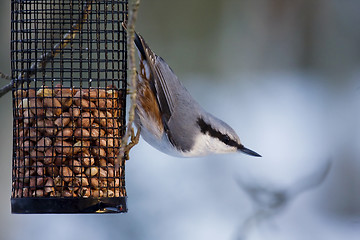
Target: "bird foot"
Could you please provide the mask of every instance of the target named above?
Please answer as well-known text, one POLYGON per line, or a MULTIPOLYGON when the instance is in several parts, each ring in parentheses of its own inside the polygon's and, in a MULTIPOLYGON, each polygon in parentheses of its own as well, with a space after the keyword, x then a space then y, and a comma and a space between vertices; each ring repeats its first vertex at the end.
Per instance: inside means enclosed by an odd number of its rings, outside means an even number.
POLYGON ((142 129, 138 128, 136 134, 134 132, 134 128, 131 128, 130 141, 124 149, 124 154, 125 160, 129 160, 129 153, 132 148, 136 145, 138 144, 140 136, 140 132, 141 130, 142 129))

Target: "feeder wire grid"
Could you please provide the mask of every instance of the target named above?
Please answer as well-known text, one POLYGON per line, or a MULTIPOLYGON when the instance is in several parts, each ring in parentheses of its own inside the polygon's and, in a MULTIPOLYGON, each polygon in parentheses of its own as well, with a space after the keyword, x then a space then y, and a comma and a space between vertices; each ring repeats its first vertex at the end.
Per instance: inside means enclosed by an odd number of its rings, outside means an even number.
POLYGON ((127 17, 127 1, 113 0, 12 0, 11 29, 11 64, 13 85, 13 149, 12 172, 12 213, 109 213, 126 212, 125 166, 124 159, 120 162, 120 168, 115 167, 122 137, 125 131, 125 120, 127 65, 127 55, 126 34, 121 24, 127 17))

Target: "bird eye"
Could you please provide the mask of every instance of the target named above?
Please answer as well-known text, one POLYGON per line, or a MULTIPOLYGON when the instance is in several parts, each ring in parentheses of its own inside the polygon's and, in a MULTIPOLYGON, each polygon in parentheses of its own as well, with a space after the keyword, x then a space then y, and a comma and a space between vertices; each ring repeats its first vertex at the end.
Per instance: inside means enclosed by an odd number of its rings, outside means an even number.
POLYGON ((229 144, 231 140, 229 136, 225 135, 222 140, 225 144, 229 144))

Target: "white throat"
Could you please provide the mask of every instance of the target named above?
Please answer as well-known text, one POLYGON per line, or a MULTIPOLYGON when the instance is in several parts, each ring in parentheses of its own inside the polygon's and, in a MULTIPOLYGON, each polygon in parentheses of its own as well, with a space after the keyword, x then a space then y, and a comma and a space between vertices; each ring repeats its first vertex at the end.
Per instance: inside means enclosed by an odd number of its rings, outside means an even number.
POLYGON ((188 152, 182 152, 183 156, 187 157, 191 157, 204 156, 210 154, 217 154, 226 153, 237 152, 237 148, 235 147, 228 146, 218 139, 211 136, 207 134, 202 134, 202 133, 197 135, 195 139, 193 148, 188 152))

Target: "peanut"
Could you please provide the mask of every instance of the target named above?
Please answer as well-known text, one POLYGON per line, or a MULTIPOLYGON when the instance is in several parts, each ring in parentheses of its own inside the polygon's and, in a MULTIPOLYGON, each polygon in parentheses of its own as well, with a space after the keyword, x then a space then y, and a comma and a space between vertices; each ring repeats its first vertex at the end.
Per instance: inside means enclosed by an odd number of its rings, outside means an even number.
POLYGON ((99 168, 97 167, 89 167, 85 170, 85 174, 90 177, 92 177, 98 174, 99 170, 99 168))
POLYGON ((79 183, 79 186, 83 186, 84 187, 89 186, 89 182, 85 174, 78 174, 80 175, 76 175, 75 181, 79 183))
POLYGON ((44 164, 40 162, 34 162, 32 166, 34 170, 35 168, 36 170, 37 175, 42 176, 44 176, 45 172, 45 168, 43 166, 44 164))
POLYGON ((45 153, 44 156, 44 161, 43 161, 45 165, 48 165, 52 163, 54 158, 56 157, 56 153, 54 148, 53 150, 52 146, 51 148, 48 148, 45 153))
POLYGON ((44 158, 44 154, 45 153, 34 150, 32 150, 29 155, 30 155, 30 159, 35 161, 39 160, 43 160, 44 158))
POLYGON ((66 160, 66 156, 59 154, 55 156, 54 159, 54 164, 57 166, 63 165, 63 162, 64 164, 66 160))
POLYGON ((70 166, 71 166, 74 173, 77 174, 82 173, 84 168, 84 167, 81 166, 81 162, 77 160, 72 160, 71 164, 70 162, 70 166))
POLYGON ((21 144, 20 145, 23 149, 24 151, 28 152, 34 147, 34 143, 32 141, 28 140, 25 141, 21 144))
POLYGON ((21 99, 23 100, 19 103, 18 108, 25 109, 29 108, 29 99, 27 98, 23 98, 25 99, 21 99))
POLYGON ((44 98, 43 103, 44 101, 44 106, 50 108, 53 112, 55 115, 59 116, 62 112, 61 104, 58 99, 54 98, 44 98))
POLYGON ((78 107, 72 106, 74 107, 69 108, 69 112, 71 117, 74 119, 79 117, 81 112, 80 108, 78 107))
POLYGON ((81 128, 77 128, 74 133, 74 136, 77 138, 86 138, 90 137, 90 133, 87 129, 81 128))
POLYGON ((29 109, 25 109, 23 112, 24 124, 25 124, 29 125, 33 123, 34 119, 34 115, 35 116, 29 109))
POLYGON ((105 191, 104 192, 104 196, 107 197, 114 197, 115 195, 114 191, 109 189, 109 190, 104 189, 105 191))
POLYGON ((90 178, 90 183, 91 187, 96 188, 98 188, 100 186, 99 181, 97 178, 93 177, 94 178, 90 178))
POLYGON ((34 115, 38 115, 40 116, 44 115, 45 112, 43 103, 39 100, 41 99, 30 99, 29 102, 29 106, 31 111, 34 115))
POLYGON ((71 137, 72 137, 73 133, 73 130, 70 128, 64 128, 64 129, 58 132, 56 136, 61 139, 67 139, 71 137))
POLYGON ((71 155, 72 153, 73 148, 71 143, 70 143, 66 141, 57 140, 54 144, 54 146, 57 152, 63 154, 67 155, 71 155))
POLYGON ((56 94, 56 97, 63 107, 66 108, 71 106, 73 101, 73 93, 71 89, 65 88, 64 89, 60 89, 56 94))
POLYGON ((82 108, 82 110, 86 111, 90 111, 91 109, 96 108, 96 105, 92 102, 91 102, 88 100, 79 98, 75 98, 75 97, 74 95, 75 100, 74 101, 76 105, 82 108))
POLYGON ((30 128, 29 133, 30 139, 36 141, 40 139, 41 138, 41 134, 35 129, 34 128, 30 128))
POLYGON ((92 157, 88 154, 83 154, 79 159, 79 160, 81 159, 83 165, 86 166, 92 166, 95 162, 94 158, 92 157))
POLYGON ((91 191, 91 192, 92 197, 96 197, 95 198, 99 197, 103 197, 103 191, 99 189, 95 189, 91 191))
POLYGON ((118 99, 118 91, 114 89, 109 89, 107 90, 106 91, 106 97, 116 99, 118 99))
POLYGON ((101 128, 97 125, 96 124, 92 124, 91 128, 89 130, 90 134, 92 138, 96 138, 101 137, 105 135, 105 131, 103 129, 99 129, 101 128))
POLYGON ((14 97, 20 99, 26 98, 27 96, 27 91, 22 89, 19 89, 14 92, 14 97))
POLYGON ((121 196, 120 191, 117 187, 115 190, 115 195, 113 196, 117 197, 121 197, 120 196, 123 197, 123 196, 121 196))
POLYGON ((114 172, 115 174, 115 169, 113 165, 110 163, 109 163, 107 168, 108 176, 108 177, 112 178, 115 176, 114 172))
POLYGON ((48 88, 45 86, 43 86, 43 87, 39 89, 36 93, 37 96, 40 97, 52 97, 54 94, 53 90, 49 88, 48 88))
POLYGON ((68 125, 71 120, 71 114, 68 112, 64 112, 61 116, 54 121, 54 124, 59 127, 66 127, 64 126, 68 125))
POLYGON ((104 89, 98 89, 98 97, 99 99, 103 99, 106 98, 106 90, 104 89))
POLYGON ((104 167, 108 166, 107 165, 107 161, 103 158, 102 157, 99 161, 99 166, 104 167))
POLYGON ((103 111, 97 110, 98 109, 92 111, 93 115, 95 118, 95 122, 105 127, 106 125, 106 116, 103 111))
POLYGON ((54 89, 44 86, 38 89, 20 90, 14 91, 15 103, 15 127, 16 145, 14 166, 13 197, 104 197, 117 197, 126 195, 121 172, 115 170, 114 164, 117 158, 119 143, 119 125, 118 118, 121 112, 116 108, 119 104, 119 97, 122 93, 110 87, 103 89, 78 89, 64 88, 58 84, 54 89))
POLYGON ((46 120, 37 119, 36 123, 35 121, 35 126, 39 132, 43 133, 47 136, 54 136, 56 134, 57 130, 54 126, 54 122, 50 120, 44 119, 46 120))
POLYGON ((28 97, 31 98, 35 98, 36 97, 36 93, 35 89, 29 89, 28 92, 28 97))
POLYGON ((110 187, 119 187, 120 186, 120 182, 119 178, 115 178, 114 181, 110 182, 110 187))
POLYGON ((62 193, 62 197, 73 197, 73 193, 71 191, 67 190, 63 190, 62 193))
POLYGON ((59 169, 56 165, 52 164, 49 164, 46 168, 46 175, 51 176, 58 176, 59 174, 59 169))
POLYGON ((90 146, 90 142, 88 141, 77 141, 73 146, 73 150, 74 154, 76 154, 83 150, 88 148, 90 146))
POLYGON ((88 187, 84 187, 80 189, 79 192, 79 196, 83 197, 85 198, 90 197, 90 188, 88 187))
POLYGON ((33 198, 34 197, 43 197, 44 195, 44 190, 40 189, 38 189, 36 190, 32 193, 33 198))
POLYGON ((83 112, 80 116, 77 121, 77 126, 79 127, 86 128, 90 127, 90 126, 94 120, 93 115, 89 112, 83 112))
POLYGON ((54 184, 54 180, 50 177, 48 177, 45 183, 45 185, 44 189, 45 193, 55 192, 53 191, 55 191, 54 184))
POLYGON ((71 180, 73 176, 73 173, 69 167, 65 166, 60 168, 60 173, 62 177, 62 179, 66 182, 72 181, 71 180))
POLYGON ((106 157, 106 151, 102 148, 97 148, 93 147, 91 150, 93 155, 97 156, 98 157, 106 157))
POLYGON ((45 114, 46 118, 51 119, 56 116, 53 112, 52 110, 48 109, 46 109, 45 114))
POLYGON ((105 99, 100 99, 98 102, 98 108, 102 110, 105 110, 113 108, 113 102, 111 100, 105 99))
POLYGON ((108 172, 102 168, 99 168, 99 174, 100 178, 106 178, 108 176, 108 172))
POLYGON ((52 142, 52 140, 51 139, 47 137, 45 137, 41 138, 37 143, 36 146, 38 151, 46 151, 44 150, 51 146, 52 142))

